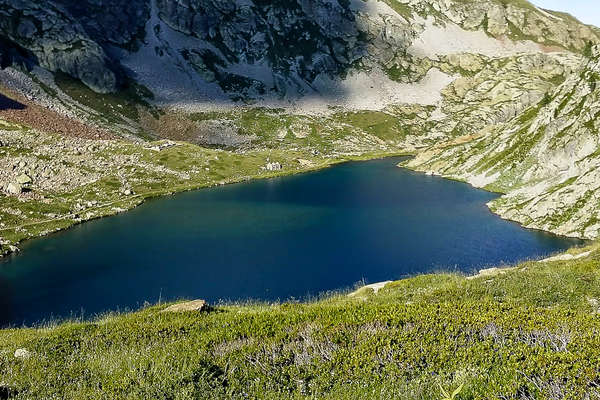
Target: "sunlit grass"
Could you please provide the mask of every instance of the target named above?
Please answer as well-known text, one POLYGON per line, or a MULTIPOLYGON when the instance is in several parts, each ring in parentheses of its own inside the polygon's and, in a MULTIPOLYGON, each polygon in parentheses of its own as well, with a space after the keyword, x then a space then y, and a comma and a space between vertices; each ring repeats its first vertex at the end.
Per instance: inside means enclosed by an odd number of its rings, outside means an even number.
POLYGON ((367 292, 353 298, 341 293, 307 303, 294 302, 271 304, 252 303, 217 305, 208 313, 159 313, 166 305, 155 305, 131 314, 108 314, 90 322, 69 322, 43 327, 0 331, 0 379, 17 398, 142 398, 204 399, 219 398, 301 399, 306 398, 346 399, 383 398, 422 399, 443 398, 440 386, 454 389, 463 385, 456 399, 505 398, 552 398, 559 390, 566 398, 581 399, 598 395, 600 344, 598 311, 600 295, 599 255, 596 244, 573 252, 592 251, 588 257, 579 260, 547 263, 528 262, 495 275, 469 279, 457 274, 425 275, 392 283, 375 294, 367 292), (29 358, 15 358, 14 351, 23 347, 32 354, 29 358))

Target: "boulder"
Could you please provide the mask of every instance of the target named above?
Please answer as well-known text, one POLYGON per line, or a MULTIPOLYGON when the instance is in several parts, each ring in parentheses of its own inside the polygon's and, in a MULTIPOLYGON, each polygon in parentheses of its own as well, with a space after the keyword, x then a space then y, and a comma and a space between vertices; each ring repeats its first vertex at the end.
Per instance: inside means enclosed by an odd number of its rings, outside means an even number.
POLYGON ((31 352, 26 349, 22 348, 18 348, 20 349, 15 350, 14 355, 15 358, 23 359, 27 359, 31 357, 32 356, 31 352))
POLYGON ((207 311, 209 306, 205 300, 198 299, 191 301, 176 304, 169 306, 160 312, 196 312, 207 311))
POLYGON ((6 188, 7 193, 15 195, 22 193, 23 189, 23 188, 20 184, 12 182, 8 184, 6 188))
POLYGON ((18 176, 17 175, 16 182, 17 184, 22 185, 27 185, 32 183, 33 182, 31 177, 26 174, 22 174, 18 176))
POLYGON ((359 297, 364 296, 372 291, 373 294, 376 294, 388 284, 394 282, 392 281, 383 281, 385 282, 380 282, 363 286, 358 289, 355 291, 347 295, 349 297, 359 297))

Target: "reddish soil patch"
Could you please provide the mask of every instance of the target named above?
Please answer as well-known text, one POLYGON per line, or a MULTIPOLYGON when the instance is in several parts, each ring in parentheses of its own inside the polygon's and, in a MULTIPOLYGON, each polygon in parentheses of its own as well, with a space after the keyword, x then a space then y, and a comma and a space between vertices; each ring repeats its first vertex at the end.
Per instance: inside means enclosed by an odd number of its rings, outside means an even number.
POLYGON ((38 105, 16 93, 0 86, 0 118, 10 122, 25 125, 43 132, 56 133, 66 136, 89 139, 116 139, 115 135, 107 131, 88 125, 84 123, 62 115, 38 105))

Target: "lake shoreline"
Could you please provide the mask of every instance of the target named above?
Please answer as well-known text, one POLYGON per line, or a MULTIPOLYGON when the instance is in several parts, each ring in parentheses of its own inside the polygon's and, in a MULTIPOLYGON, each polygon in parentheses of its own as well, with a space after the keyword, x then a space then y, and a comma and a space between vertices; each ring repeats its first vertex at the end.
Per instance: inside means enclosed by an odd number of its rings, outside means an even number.
MULTIPOLYGON (((17 255, 20 251, 19 246, 29 240, 45 237, 50 234, 64 231, 74 226, 87 222, 116 215, 133 209, 151 199, 158 198, 180 193, 204 189, 217 186, 226 185, 300 174, 321 170, 342 163, 356 161, 364 161, 392 157, 413 157, 419 152, 413 151, 397 151, 385 152, 371 152, 354 155, 342 155, 338 158, 327 158, 323 163, 310 166, 301 166, 302 169, 284 169, 277 171, 271 171, 265 174, 258 173, 241 177, 231 177, 207 183, 193 183, 189 185, 180 185, 120 198, 107 204, 103 204, 93 209, 87 209, 97 213, 89 217, 73 214, 66 215, 60 218, 34 222, 16 227, 0 227, 1 232, 28 226, 61 223, 58 227, 54 226, 37 234, 33 234, 15 242, 7 241, 0 236, 0 262, 8 257, 17 255)), ((412 168, 406 165, 406 160, 402 160, 396 166, 419 173, 467 184, 474 188, 500 195, 504 195, 504 193, 473 186, 469 182, 444 175, 412 168)), ((524 226, 518 221, 506 217, 495 211, 487 203, 487 206, 491 213, 507 221, 513 222, 523 228, 552 234, 559 237, 585 240, 585 238, 574 236, 568 236, 542 229, 524 226)))
MULTIPOLYGON (((412 157, 415 153, 407 152, 387 152, 379 153, 375 152, 356 155, 345 155, 340 158, 328 158, 322 164, 318 164, 298 170, 282 169, 278 171, 272 171, 266 174, 259 174, 242 177, 227 178, 208 184, 196 184, 170 187, 162 190, 137 194, 118 200, 120 207, 115 207, 115 202, 99 206, 95 211, 100 213, 88 218, 74 218, 73 214, 60 218, 28 224, 22 226, 37 225, 52 222, 63 221, 68 222, 63 226, 37 235, 33 235, 15 243, 5 244, 0 244, 0 264, 8 257, 17 256, 22 251, 18 246, 30 240, 42 238, 49 235, 67 230, 75 226, 88 222, 117 215, 131 210, 143 204, 148 200, 170 196, 175 194, 246 182, 308 173, 322 170, 332 166, 355 161, 366 161, 392 157, 412 157)), ((15 228, 14 227, 0 229, 0 232, 15 228)))
POLYGON ((249 299, 264 301, 304 301, 334 289, 355 287, 357 281, 376 282, 424 274, 453 271, 468 275, 480 269, 535 259, 569 249, 580 242, 565 240, 546 233, 534 232, 498 218, 485 205, 497 195, 467 185, 397 167, 406 154, 394 157, 369 157, 370 161, 331 160, 308 173, 291 176, 275 171, 273 179, 256 179, 241 185, 226 185, 161 197, 113 218, 102 219, 38 240, 28 241, 20 255, 7 259, 0 278, 7 285, 0 304, 5 304, 3 320, 7 323, 42 321, 50 317, 68 317, 75 310, 84 310, 87 317, 110 310, 139 308, 142 304, 181 298, 203 298, 211 303, 249 299), (108 287, 113 294, 105 296, 108 287))
MULTIPOLYGON (((28 237, 15 243, 5 244, 0 243, 0 264, 9 257, 17 256, 22 251, 18 246, 30 240, 39 239, 55 233, 59 233, 81 224, 88 222, 113 216, 129 211, 145 203, 149 200, 171 196, 176 194, 228 185, 302 174, 319 171, 333 166, 349 162, 374 160, 393 157, 402 157, 411 158, 415 156, 417 152, 396 152, 368 153, 357 155, 345 155, 339 159, 331 158, 322 163, 299 170, 289 170, 284 169, 261 175, 259 174, 235 178, 226 178, 218 182, 212 182, 208 184, 196 184, 171 187, 163 190, 133 195, 127 198, 118 200, 123 207, 114 207, 108 208, 108 204, 101 206, 97 209, 100 213, 90 218, 70 219, 74 216, 67 216, 52 220, 52 222, 69 220, 65 226, 36 235, 28 237)), ((406 159, 396 164, 397 168, 402 168, 429 176, 435 176, 443 179, 466 184, 474 188, 501 196, 506 193, 476 187, 466 181, 435 173, 430 173, 411 168, 406 165, 406 159)), ((490 208, 490 204, 486 204, 490 213, 504 220, 511 222, 524 229, 551 234, 558 237, 569 239, 578 239, 589 243, 590 241, 581 237, 563 235, 542 229, 527 227, 523 225, 518 221, 508 218, 496 212, 490 208)), ((33 224, 42 224, 49 221, 41 221, 33 224)), ((11 228, 1 228, 1 232, 11 228)))

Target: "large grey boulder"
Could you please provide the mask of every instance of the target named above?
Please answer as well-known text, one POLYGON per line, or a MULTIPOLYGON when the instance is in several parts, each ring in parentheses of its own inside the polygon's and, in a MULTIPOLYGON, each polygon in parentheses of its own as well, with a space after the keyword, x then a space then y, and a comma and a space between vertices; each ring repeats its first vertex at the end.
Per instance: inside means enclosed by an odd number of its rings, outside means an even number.
POLYGON ((7 193, 14 195, 18 195, 18 194, 22 193, 23 189, 22 185, 12 182, 8 184, 6 188, 7 193))

